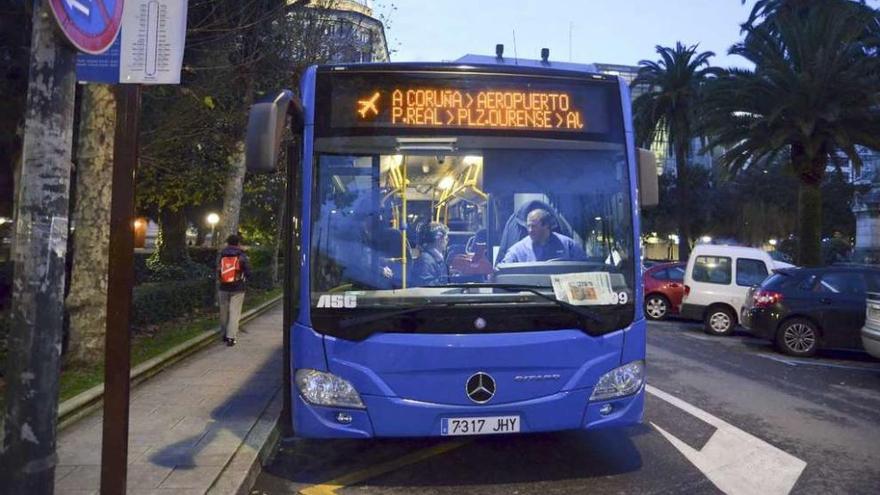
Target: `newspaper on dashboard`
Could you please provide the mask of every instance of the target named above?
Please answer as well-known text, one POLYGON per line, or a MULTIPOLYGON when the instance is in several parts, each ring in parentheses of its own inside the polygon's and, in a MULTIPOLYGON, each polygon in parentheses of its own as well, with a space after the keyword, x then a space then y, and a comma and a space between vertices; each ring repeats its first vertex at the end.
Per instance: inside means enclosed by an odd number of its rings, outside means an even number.
POLYGON ((609 273, 605 272, 588 272, 584 273, 575 273, 552 275, 551 279, 555 296, 558 300, 575 305, 603 305, 616 304, 614 291, 609 273))

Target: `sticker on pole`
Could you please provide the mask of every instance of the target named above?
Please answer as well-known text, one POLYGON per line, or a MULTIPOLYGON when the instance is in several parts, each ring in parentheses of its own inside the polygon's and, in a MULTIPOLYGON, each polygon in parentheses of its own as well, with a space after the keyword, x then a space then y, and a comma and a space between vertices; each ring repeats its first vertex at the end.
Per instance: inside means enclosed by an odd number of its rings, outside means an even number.
POLYGON ((124 0, 49 0, 49 6, 66 38, 80 51, 91 54, 100 54, 107 50, 114 42, 119 32, 122 20, 124 0))

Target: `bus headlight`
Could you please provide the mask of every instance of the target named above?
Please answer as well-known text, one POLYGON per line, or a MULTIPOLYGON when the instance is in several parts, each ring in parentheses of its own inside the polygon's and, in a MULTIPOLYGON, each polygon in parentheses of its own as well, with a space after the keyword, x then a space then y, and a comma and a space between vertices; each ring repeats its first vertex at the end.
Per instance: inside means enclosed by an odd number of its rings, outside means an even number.
POLYGON ((590 401, 604 400, 626 396, 636 393, 643 386, 645 375, 645 364, 643 360, 635 361, 614 369, 603 375, 599 380, 590 397, 590 401))
POLYGON ((310 369, 298 369, 295 375, 295 381, 298 389, 302 395, 309 403, 322 406, 331 406, 363 409, 365 407, 355 388, 347 381, 332 374, 310 369))

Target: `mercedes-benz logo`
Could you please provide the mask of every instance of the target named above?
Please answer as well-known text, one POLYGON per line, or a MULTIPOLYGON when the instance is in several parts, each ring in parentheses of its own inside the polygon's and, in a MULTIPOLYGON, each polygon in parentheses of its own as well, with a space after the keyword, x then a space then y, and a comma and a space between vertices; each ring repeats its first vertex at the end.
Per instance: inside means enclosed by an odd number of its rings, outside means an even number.
POLYGON ((466 386, 466 392, 469 398, 474 402, 479 404, 483 404, 489 401, 494 395, 496 391, 496 384, 493 378, 489 375, 479 371, 467 379, 466 386))

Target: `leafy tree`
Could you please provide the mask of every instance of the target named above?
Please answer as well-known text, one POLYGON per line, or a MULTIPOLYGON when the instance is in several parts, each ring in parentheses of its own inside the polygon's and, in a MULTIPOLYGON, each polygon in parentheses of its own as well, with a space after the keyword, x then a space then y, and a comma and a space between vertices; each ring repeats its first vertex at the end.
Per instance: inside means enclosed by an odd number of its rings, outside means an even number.
POLYGON ((847 241, 855 237, 856 229, 855 215, 852 210, 854 197, 857 186, 853 185, 839 169, 826 176, 821 186, 822 198, 822 238, 829 238, 837 236, 847 241))
POLYGON ((157 252, 152 265, 187 264, 186 246, 187 212, 206 204, 220 204, 230 172, 241 167, 241 141, 253 78, 249 71, 261 40, 268 36, 258 28, 284 11, 285 0, 222 1, 190 3, 186 46, 181 86, 148 87, 144 95, 141 141, 141 166, 138 179, 138 203, 140 210, 159 219, 161 230, 157 252))
MULTIPOLYGON (((709 169, 690 166, 683 181, 678 180, 678 176, 665 174, 659 177, 660 201, 658 205, 643 212, 643 231, 667 233, 680 232, 681 227, 678 212, 683 209, 689 213, 684 218, 686 225, 687 231, 695 235, 710 232, 713 225, 714 216, 718 193, 716 181, 709 169), (679 187, 685 188, 680 195, 679 187)), ((688 246, 689 249, 694 240, 690 238, 688 246)), ((683 255, 679 259, 687 259, 683 255)))
POLYGON ((697 112, 700 102, 703 83, 717 73, 717 69, 709 65, 709 59, 715 55, 711 52, 697 53, 697 46, 685 46, 678 42, 674 48, 657 46, 656 49, 661 58, 657 61, 644 60, 639 62, 641 66, 632 86, 643 85, 649 89, 633 102, 634 122, 638 143, 648 148, 661 131, 668 137, 668 144, 676 159, 677 197, 675 216, 678 224, 680 259, 686 259, 690 251, 691 232, 688 217, 687 187, 689 167, 687 163, 691 142, 697 131, 697 112))
POLYGON ((278 237, 280 218, 282 213, 278 199, 284 197, 285 191, 285 177, 280 173, 272 174, 257 174, 249 175, 245 181, 242 208, 241 232, 251 243, 274 247, 278 237))
MULTIPOLYGON (((159 219, 162 230, 154 264, 186 263, 185 234, 188 216, 201 225, 205 205, 224 205, 219 237, 232 230, 238 230, 244 168, 242 145, 248 109, 254 100, 282 88, 297 88, 300 76, 308 65, 339 59, 339 54, 357 43, 357 31, 328 37, 330 23, 335 22, 329 13, 337 3, 330 1, 307 7, 281 0, 222 0, 214 2, 191 3, 182 84, 175 87, 151 87, 145 91, 141 139, 141 166, 138 179, 138 205, 141 211, 159 219)), ((267 205, 277 218, 283 206, 276 196, 267 205)), ((251 226, 255 219, 245 219, 251 226)))
POLYGON ((706 130, 713 138, 710 144, 726 147, 727 151, 721 156, 722 163, 732 171, 743 170, 751 163, 788 153, 789 168, 798 178, 798 264, 810 266, 821 263, 822 196, 820 186, 830 161, 842 152, 857 168, 862 164, 856 146, 861 145, 875 149, 880 148, 880 101, 877 89, 880 85, 880 67, 878 63, 876 39, 868 35, 878 26, 878 12, 845 0, 810 2, 794 10, 791 2, 762 2, 765 21, 757 25, 745 25, 746 39, 731 48, 730 53, 742 56, 755 64, 755 70, 732 69, 709 85, 705 115, 706 130))
MULTIPOLYGON (((159 220, 160 230, 157 253, 153 262, 165 265, 187 263, 185 244, 187 224, 186 207, 219 201, 222 196, 222 185, 228 169, 229 146, 218 129, 225 124, 221 111, 214 112, 197 91, 202 92, 203 88, 152 87, 144 91, 144 103, 142 112, 141 157, 137 183, 137 197, 139 210, 159 220)), ((194 77, 191 84, 205 84, 194 77)))
POLYGON ((707 232, 715 238, 731 238, 742 244, 753 246, 761 246, 771 238, 783 238, 793 231, 795 223, 795 217, 790 206, 796 202, 796 179, 784 169, 783 164, 778 161, 763 163, 757 163, 733 177, 721 170, 716 171, 719 178, 711 225, 707 232))

